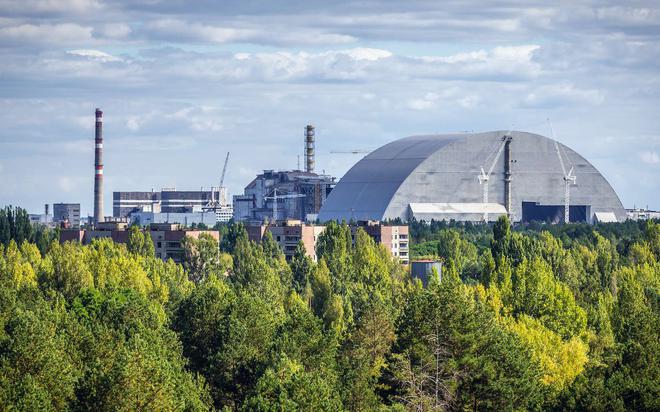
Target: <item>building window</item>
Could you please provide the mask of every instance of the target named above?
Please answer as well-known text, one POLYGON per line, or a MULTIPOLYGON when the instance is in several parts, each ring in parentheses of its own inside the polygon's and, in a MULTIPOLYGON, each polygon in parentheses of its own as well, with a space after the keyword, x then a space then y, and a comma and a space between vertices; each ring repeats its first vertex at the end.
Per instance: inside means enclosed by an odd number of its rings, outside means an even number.
POLYGON ((162 244, 159 240, 157 243, 157 247, 160 248, 162 247, 162 244))

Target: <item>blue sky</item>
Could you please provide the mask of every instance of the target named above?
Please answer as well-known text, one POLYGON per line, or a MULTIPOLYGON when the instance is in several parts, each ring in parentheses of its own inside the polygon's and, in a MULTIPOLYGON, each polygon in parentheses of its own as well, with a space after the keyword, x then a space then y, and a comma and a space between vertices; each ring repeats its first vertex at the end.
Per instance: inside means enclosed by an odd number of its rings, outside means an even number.
POLYGON ((551 136, 547 118, 551 119, 557 139, 581 153, 605 175, 626 205, 660 207, 660 6, 658 2, 428 1, 238 1, 0 0, 0 204, 16 204, 38 213, 46 202, 80 202, 84 213, 90 213, 93 199, 93 131, 95 106, 105 111, 105 212, 110 212, 112 190, 153 190, 165 187, 193 190, 217 184, 226 151, 232 152, 227 177, 230 193, 237 194, 260 170, 294 168, 303 148, 303 127, 310 122, 317 126, 317 168, 340 178, 359 158, 354 155, 329 154, 332 150, 373 149, 402 136, 437 132, 480 131, 515 128, 551 136))

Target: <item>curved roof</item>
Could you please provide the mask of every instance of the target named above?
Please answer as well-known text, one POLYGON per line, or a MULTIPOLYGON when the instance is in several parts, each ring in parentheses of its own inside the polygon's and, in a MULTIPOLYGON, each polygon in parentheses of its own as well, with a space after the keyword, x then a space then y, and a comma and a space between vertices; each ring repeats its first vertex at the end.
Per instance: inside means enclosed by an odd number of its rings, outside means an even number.
POLYGON ((438 203, 483 203, 483 188, 477 178, 482 168, 487 171, 492 167, 493 171, 489 180, 489 202, 504 205, 504 154, 497 154, 505 133, 513 137, 510 147, 512 180, 512 219, 521 220, 521 205, 523 201, 537 202, 544 205, 563 205, 565 193, 564 175, 559 158, 561 156, 567 170, 573 166, 577 184, 571 187, 571 205, 591 205, 591 213, 598 211, 614 212, 619 220, 625 220, 625 210, 611 186, 591 164, 571 149, 546 137, 526 132, 493 131, 484 133, 411 136, 391 142, 374 151, 355 164, 340 181, 328 197, 319 214, 319 220, 348 220, 408 218, 410 213, 409 204, 438 203))

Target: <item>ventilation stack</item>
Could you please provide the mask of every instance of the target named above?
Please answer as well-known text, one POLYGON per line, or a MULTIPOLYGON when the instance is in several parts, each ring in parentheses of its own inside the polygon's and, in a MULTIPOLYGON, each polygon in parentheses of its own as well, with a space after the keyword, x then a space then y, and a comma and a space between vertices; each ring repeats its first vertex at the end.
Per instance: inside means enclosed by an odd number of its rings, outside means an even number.
POLYGON ((313 125, 307 125, 305 129, 305 172, 314 173, 315 163, 315 130, 313 125))
POLYGON ((504 149, 504 181, 505 185, 504 189, 505 197, 505 207, 509 218, 512 218, 512 214, 511 183, 512 179, 511 166, 511 162, 510 145, 512 140, 512 136, 506 136, 505 144, 504 149))
POLYGON ((102 122, 102 112, 98 107, 95 112, 96 117, 95 130, 95 169, 94 192, 94 224, 97 225, 103 221, 103 159, 102 161, 103 149, 102 122))

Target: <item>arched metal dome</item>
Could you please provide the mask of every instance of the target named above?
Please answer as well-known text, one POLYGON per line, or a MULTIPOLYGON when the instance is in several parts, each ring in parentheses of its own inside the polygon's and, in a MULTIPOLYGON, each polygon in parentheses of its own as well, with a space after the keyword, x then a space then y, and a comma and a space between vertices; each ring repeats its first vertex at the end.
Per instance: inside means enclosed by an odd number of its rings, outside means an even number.
POLYGON ((411 136, 389 143, 374 151, 354 165, 340 181, 328 197, 319 214, 319 220, 381 220, 399 218, 407 220, 414 216, 418 219, 482 220, 485 215, 491 220, 508 211, 512 220, 563 220, 567 177, 575 176, 575 184, 569 181, 571 221, 596 219, 624 221, 627 215, 618 197, 610 185, 594 166, 573 150, 552 139, 540 135, 524 132, 493 131, 484 133, 411 136), (506 172, 510 172, 510 204, 507 204, 506 172), (484 203, 484 184, 488 187, 488 201, 484 203))

